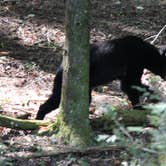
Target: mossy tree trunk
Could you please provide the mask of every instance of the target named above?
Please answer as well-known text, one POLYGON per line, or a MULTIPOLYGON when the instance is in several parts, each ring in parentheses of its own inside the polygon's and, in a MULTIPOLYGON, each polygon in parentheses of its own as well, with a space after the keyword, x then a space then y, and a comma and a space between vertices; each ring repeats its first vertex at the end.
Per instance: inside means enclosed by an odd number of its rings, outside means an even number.
POLYGON ((65 52, 63 58, 63 65, 64 69, 63 74, 63 79, 61 100, 60 109, 60 113, 57 119, 56 125, 59 129, 57 134, 71 145, 82 146, 90 145, 91 141, 91 137, 92 133, 90 128, 88 116, 89 104, 89 91, 88 93, 89 85, 89 8, 90 4, 89 0, 66 0, 66 21, 65 19, 66 27, 66 31, 65 52))

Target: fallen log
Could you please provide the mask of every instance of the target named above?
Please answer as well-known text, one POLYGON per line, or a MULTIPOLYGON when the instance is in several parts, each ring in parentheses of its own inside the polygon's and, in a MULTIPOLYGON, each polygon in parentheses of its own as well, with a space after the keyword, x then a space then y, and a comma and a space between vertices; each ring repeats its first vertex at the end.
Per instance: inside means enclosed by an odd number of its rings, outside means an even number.
MULTIPOLYGON (((115 110, 116 114, 117 112, 117 119, 118 121, 126 126, 146 126, 151 125, 149 121, 148 116, 150 112, 149 110, 115 110)), ((52 122, 41 120, 31 120, 19 119, 3 115, 0 115, 0 126, 14 129, 21 130, 34 130, 38 129, 43 126, 43 127, 46 126, 50 125, 54 122, 52 122)), ((109 116, 105 115, 101 115, 101 116, 93 118, 90 119, 90 124, 91 122, 92 127, 99 128, 103 128, 103 125, 106 130, 112 130, 115 125, 115 121, 109 116)))
POLYGON ((19 119, 3 115, 0 115, 0 126, 14 129, 23 130, 34 130, 38 129, 42 126, 47 126, 51 123, 50 122, 41 120, 27 120, 19 119))
POLYGON ((110 131, 111 130, 116 126, 116 122, 115 121, 124 125, 125 126, 152 126, 152 125, 149 120, 148 115, 150 115, 150 110, 115 110, 117 119, 112 118, 109 114, 108 116, 108 112, 105 112, 104 114, 97 117, 92 117, 90 121, 92 128, 99 129, 106 131, 110 131))

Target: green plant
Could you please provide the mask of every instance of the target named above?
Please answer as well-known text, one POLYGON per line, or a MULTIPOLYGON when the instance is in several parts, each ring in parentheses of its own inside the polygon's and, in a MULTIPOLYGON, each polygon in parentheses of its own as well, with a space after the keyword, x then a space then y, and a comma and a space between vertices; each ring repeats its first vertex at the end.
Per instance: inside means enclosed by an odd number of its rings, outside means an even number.
POLYGON ((25 69, 29 71, 33 71, 38 69, 40 67, 34 62, 29 62, 25 63, 25 69))
POLYGON ((166 103, 159 103, 157 104, 152 104, 145 107, 145 109, 151 110, 148 116, 150 122, 153 127, 149 127, 148 129, 143 126, 138 126, 126 127, 122 124, 120 122, 115 110, 111 107, 106 108, 110 110, 106 112, 107 118, 111 118, 115 123, 116 124, 113 130, 113 135, 98 135, 97 140, 97 142, 99 142, 105 145, 108 144, 115 144, 115 143, 121 146, 125 146, 127 154, 128 154, 129 158, 123 161, 123 163, 127 163, 127 165, 132 166, 165 166, 166 164, 166 103))
POLYGON ((157 82, 158 83, 160 79, 160 77, 153 75, 151 75, 149 79, 149 83, 153 86, 154 84, 155 86, 157 82))
MULTIPOLYGON (((141 99, 140 97, 141 101, 147 100, 146 101, 150 100, 151 101, 160 101, 161 100, 161 96, 160 95, 156 93, 152 93, 145 88, 144 88, 137 86, 133 86, 134 90, 135 89, 142 94, 141 99)), ((156 78, 155 76, 154 78, 156 78)))

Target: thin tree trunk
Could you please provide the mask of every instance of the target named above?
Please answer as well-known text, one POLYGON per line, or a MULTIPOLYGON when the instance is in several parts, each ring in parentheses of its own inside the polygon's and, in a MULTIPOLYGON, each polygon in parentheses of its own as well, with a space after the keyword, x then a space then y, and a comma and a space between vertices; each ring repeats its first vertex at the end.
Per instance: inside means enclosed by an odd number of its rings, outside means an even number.
POLYGON ((58 135, 64 139, 72 145, 76 145, 85 146, 90 144, 91 140, 91 132, 88 118, 89 98, 89 38, 89 0, 66 0, 66 21, 65 19, 66 26, 66 35, 65 52, 63 58, 63 81, 62 88, 61 103, 60 108, 61 112, 58 117, 56 124, 56 128, 59 124, 59 130, 58 135))

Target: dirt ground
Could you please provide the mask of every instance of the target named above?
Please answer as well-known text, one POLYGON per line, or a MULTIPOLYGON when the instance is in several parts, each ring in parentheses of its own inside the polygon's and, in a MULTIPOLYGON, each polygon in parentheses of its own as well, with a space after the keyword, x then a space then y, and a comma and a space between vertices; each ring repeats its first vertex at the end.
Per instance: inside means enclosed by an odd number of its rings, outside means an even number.
MULTIPOLYGON (((16 117, 21 117, 25 116, 30 119, 34 119, 39 106, 42 103, 46 100, 51 92, 52 85, 56 70, 61 61, 62 57, 63 46, 65 38, 64 29, 64 6, 63 1, 59 0, 56 1, 52 0, 31 0, 33 1, 25 0, 1 0, 0 3, 0 87, 0 113, 3 114, 16 117)), ((130 34, 139 36, 145 39, 156 35, 165 24, 166 12, 166 5, 139 3, 135 1, 101 0, 91 0, 92 4, 91 13, 91 42, 96 41, 100 41, 130 34)), ((81 154, 66 154, 55 157, 48 157, 33 159, 29 159, 23 160, 19 159, 13 162, 13 165, 29 166, 44 165, 81 165, 85 163, 90 163, 90 165, 121 165, 124 152, 115 150, 116 151, 108 151, 100 153, 95 153, 87 155, 81 154)), ((31 151, 42 150, 50 144, 55 144, 53 139, 46 137, 35 136, 29 131, 17 131, 2 127, 0 127, 0 147, 2 144, 2 153, 5 151, 11 152, 15 151, 20 152, 27 152, 31 151), (33 149, 35 145, 37 148, 33 149)), ((130 108, 131 106, 125 95, 120 90, 116 81, 104 90, 105 93, 94 92, 93 104, 106 100, 117 106, 123 99, 125 104, 120 107, 130 108)), ((156 41, 154 45, 161 45, 166 44, 166 34, 164 31, 156 41)), ((46 119, 54 119, 56 112, 54 111, 47 116, 46 119)), ((152 41, 153 37, 147 40, 152 41)), ((4 159, 3 157, 0 156, 0 159, 4 159)))

